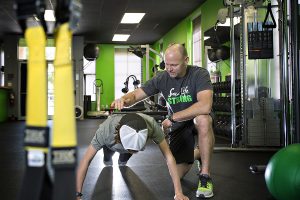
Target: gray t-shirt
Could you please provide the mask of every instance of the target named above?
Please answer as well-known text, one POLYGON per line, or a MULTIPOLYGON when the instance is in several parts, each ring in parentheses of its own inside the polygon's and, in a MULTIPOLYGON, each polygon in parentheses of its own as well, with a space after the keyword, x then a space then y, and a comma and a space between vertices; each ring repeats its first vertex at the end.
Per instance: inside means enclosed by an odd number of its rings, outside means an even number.
MULTIPOLYGON (((118 126, 119 122, 124 115, 122 114, 118 114, 116 115, 112 115, 107 118, 102 124, 100 124, 98 129, 95 134, 95 135, 92 140, 91 143, 96 150, 100 150, 103 146, 107 146, 110 150, 116 151, 120 153, 128 153, 120 143, 115 144, 115 138, 116 126, 118 126)), ((139 115, 144 119, 147 125, 148 131, 148 139, 152 139, 154 143, 159 144, 162 142, 165 136, 161 128, 157 123, 154 118, 151 117, 147 115, 140 113, 136 113, 139 115)))
MULTIPOLYGON (((179 111, 183 110, 189 107, 193 104, 197 102, 197 93, 204 90, 211 90, 213 89, 209 74, 209 73, 205 68, 194 66, 187 66, 187 72, 185 76, 180 78, 174 78, 170 77, 166 70, 162 72, 148 81, 141 87, 145 93, 149 96, 159 93, 161 93, 166 101, 168 109, 170 113, 175 113, 179 111)), ((179 123, 176 125, 178 126, 181 124, 179 123)))

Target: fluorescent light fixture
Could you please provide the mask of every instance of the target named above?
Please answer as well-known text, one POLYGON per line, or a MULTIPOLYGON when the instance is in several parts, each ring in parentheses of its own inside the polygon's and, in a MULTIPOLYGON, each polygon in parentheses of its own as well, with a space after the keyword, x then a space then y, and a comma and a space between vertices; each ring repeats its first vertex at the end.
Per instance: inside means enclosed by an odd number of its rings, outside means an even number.
POLYGON ((204 40, 206 40, 210 38, 210 36, 204 36, 204 40))
POLYGON ((126 24, 135 24, 140 22, 143 17, 144 17, 145 13, 125 13, 121 21, 121 23, 126 24))
MULTIPOLYGON (((226 22, 223 24, 219 23, 218 26, 230 26, 230 18, 226 18, 226 22)), ((235 26, 237 24, 240 23, 240 18, 238 17, 234 17, 233 20, 235 26)))
POLYGON ((112 40, 113 41, 127 41, 127 39, 128 39, 130 35, 128 34, 115 34, 112 40))
POLYGON ((54 14, 54 10, 45 10, 44 17, 45 21, 48 21, 52 22, 56 21, 54 14))

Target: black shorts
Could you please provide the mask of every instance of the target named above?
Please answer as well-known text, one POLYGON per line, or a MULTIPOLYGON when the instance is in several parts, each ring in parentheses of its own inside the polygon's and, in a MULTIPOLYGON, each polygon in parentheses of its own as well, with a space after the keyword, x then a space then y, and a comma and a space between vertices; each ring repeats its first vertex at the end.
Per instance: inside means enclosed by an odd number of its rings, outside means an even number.
POLYGON ((192 119, 183 123, 177 124, 177 127, 168 134, 169 138, 169 145, 172 153, 175 159, 177 164, 182 163, 187 163, 192 164, 194 161, 194 151, 195 141, 194 137, 195 133, 197 136, 197 132, 192 119))
MULTIPOLYGON (((103 149, 104 157, 104 161, 109 161, 111 160, 113 155, 114 155, 115 151, 110 150, 107 146, 104 146, 103 149)), ((133 155, 130 153, 120 153, 119 156, 119 161, 122 162, 127 162, 130 158, 133 155)))

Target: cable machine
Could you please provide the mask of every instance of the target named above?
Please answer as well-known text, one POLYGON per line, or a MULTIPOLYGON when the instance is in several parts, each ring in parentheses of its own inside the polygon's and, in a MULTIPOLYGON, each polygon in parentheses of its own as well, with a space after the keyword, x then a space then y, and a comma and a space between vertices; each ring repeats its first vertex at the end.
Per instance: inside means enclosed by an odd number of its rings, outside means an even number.
MULTIPOLYGON (((262 111, 267 121, 269 116, 264 112, 271 113, 270 109, 276 109, 280 115, 281 124, 280 133, 278 130, 278 136, 281 139, 271 138, 268 144, 261 143, 262 145, 269 148, 265 150, 270 150, 272 146, 285 146, 291 142, 291 132, 290 128, 291 122, 289 118, 290 98, 291 86, 289 80, 288 59, 287 55, 289 51, 288 41, 289 39, 288 34, 289 28, 287 22, 287 16, 286 1, 278 1, 277 5, 275 1, 259 1, 226 0, 224 3, 227 7, 225 14, 223 9, 221 16, 230 17, 230 55, 231 79, 230 83, 231 93, 231 146, 230 151, 234 147, 236 151, 240 147, 246 149, 256 143, 251 139, 256 139, 253 135, 254 128, 249 125, 249 112, 254 113, 259 110, 252 110, 248 107, 254 105, 252 100, 249 105, 249 99, 255 100, 255 105, 263 104, 264 107, 262 111), (237 140, 236 129, 236 87, 237 71, 238 69, 236 61, 237 60, 235 40, 234 36, 235 32, 233 20, 235 16, 240 16, 240 64, 239 68, 240 72, 241 88, 241 106, 242 136, 241 141, 237 140), (272 29, 276 27, 278 24, 278 36, 279 40, 274 39, 279 42, 278 48, 274 45, 274 52, 267 48, 260 48, 260 55, 254 55, 251 51, 253 48, 250 38, 253 36, 256 42, 259 35, 250 35, 253 34, 265 34, 264 37, 271 37, 268 44, 273 45, 273 33, 272 29), (262 66, 261 62, 265 62, 267 79, 265 82, 268 88, 260 87, 262 80, 260 79, 262 66), (277 73, 271 63, 273 54, 275 59, 278 59, 279 63, 277 73), (264 20, 260 19, 261 23, 257 21, 257 12, 264 13, 264 20), (272 10, 278 8, 279 13, 278 18, 274 17, 272 10), (271 91, 279 97, 279 101, 272 100, 271 91), (280 87, 271 90, 274 84, 271 82, 271 78, 280 87), (260 101, 256 100, 260 95, 267 95, 260 101), (253 72, 249 71, 249 65, 253 67, 253 72), (251 22, 254 29, 248 29, 251 22), (272 104, 273 108, 265 107, 272 104), (249 79, 250 73, 253 79, 249 79), (249 62, 250 58, 254 60, 249 62), (248 63, 254 63, 253 65, 248 63), (273 78, 274 76, 279 78, 273 78), (278 81, 280 78, 280 84, 278 81)), ((268 133, 265 125, 261 130, 266 130, 263 134, 264 138, 268 133)), ((297 72, 293 72, 294 80, 297 80, 297 72)), ((258 41, 261 43, 253 43, 256 45, 265 44, 266 42, 258 41)), ((293 57, 295 64, 298 58, 293 57)), ((221 150, 229 148, 227 148, 215 148, 221 150)), ((298 101, 295 97, 293 101, 298 101)), ((259 145, 253 145, 252 150, 254 146, 261 146, 259 145)), ((268 127, 272 128, 269 123, 268 127)), ((294 83, 296 89, 297 84, 294 83)), ((297 120, 295 118, 295 125, 297 120)), ((296 92, 294 95, 297 96, 296 92)))

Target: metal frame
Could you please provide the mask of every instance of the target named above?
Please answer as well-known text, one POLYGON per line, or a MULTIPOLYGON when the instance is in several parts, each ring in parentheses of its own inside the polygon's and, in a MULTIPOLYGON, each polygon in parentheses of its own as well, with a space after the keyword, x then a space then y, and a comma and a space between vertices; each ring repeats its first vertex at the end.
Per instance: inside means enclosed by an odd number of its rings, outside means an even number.
POLYGON ((280 51, 281 49, 280 56, 280 83, 281 81, 280 88, 280 94, 282 103, 281 106, 282 112, 281 116, 282 124, 281 130, 283 135, 283 145, 286 146, 290 144, 289 125, 289 87, 288 58, 288 34, 287 13, 287 0, 282 0, 284 1, 278 1, 279 5, 279 13, 280 17, 279 30, 280 51))
POLYGON ((245 25, 245 15, 244 17, 245 11, 243 5, 241 8, 240 31, 240 65, 241 93, 241 122, 242 128, 241 126, 242 142, 243 144, 247 144, 247 138, 246 124, 246 120, 244 116, 246 114, 245 101, 244 94, 246 90, 246 87, 245 68, 246 70, 245 66, 246 52, 244 44, 246 43, 246 38, 244 33, 245 25))
MULTIPOLYGON (((282 1, 278 0, 279 14, 279 44, 281 52, 280 53, 280 95, 282 110, 282 114, 281 118, 282 122, 281 130, 282 128, 284 147, 291 143, 290 131, 289 106, 289 81, 288 64, 289 40, 288 36, 289 28, 287 22, 288 13, 287 12, 287 0, 282 1)), ((231 54, 230 58, 231 60, 230 64, 231 70, 231 112, 232 110, 231 119, 232 137, 231 146, 234 147, 236 146, 236 130, 235 97, 235 55, 234 31, 233 16, 233 12, 234 4, 229 5, 230 15, 230 26, 231 30, 230 35, 231 54)), ((243 140, 244 144, 247 144, 247 131, 246 119, 244 118, 245 112, 245 96, 244 96, 246 85, 247 85, 245 76, 246 70, 245 71, 246 65, 245 60, 246 58, 244 45, 246 41, 244 31, 245 22, 244 15, 244 5, 242 5, 241 12, 241 24, 240 45, 241 49, 240 58, 241 58, 240 65, 241 78, 242 108, 242 120, 243 124, 242 131, 243 140)), ((296 128, 299 133, 299 112, 295 111, 299 110, 299 71, 296 66, 298 66, 299 62, 299 56, 297 39, 297 35, 295 33, 293 38, 296 38, 293 43, 294 44, 293 49, 295 57, 293 58, 294 68, 294 80, 298 81, 295 85, 294 92, 296 89, 294 107, 295 113, 297 113, 296 120, 296 128)), ((297 2, 294 1, 294 5, 292 6, 296 11, 291 13, 298 13, 297 2)), ((293 31, 297 34, 298 27, 293 31)), ((299 142, 299 135, 297 135, 297 139, 299 142)), ((293 25, 297 23, 297 21, 293 23, 293 25)), ((298 17, 295 15, 294 19, 298 17)), ((275 5, 271 6, 275 8, 275 5)))
POLYGON ((291 42, 291 46, 292 68, 292 72, 293 76, 292 79, 294 84, 293 85, 293 104, 292 102, 293 110, 293 114, 294 118, 292 119, 293 123, 291 123, 294 127, 294 138, 293 143, 300 143, 300 121, 299 123, 300 115, 299 110, 300 108, 299 103, 300 96, 299 92, 300 88, 300 82, 299 78, 300 74, 299 65, 299 46, 298 41, 299 43, 298 34, 299 29, 298 24, 298 19, 299 13, 298 2, 294 0, 295 1, 291 1, 290 7, 291 21, 291 42))
POLYGON ((151 57, 150 56, 150 52, 152 52, 157 55, 163 60, 163 58, 161 54, 154 50, 155 49, 150 48, 150 45, 148 44, 144 45, 141 45, 141 48, 145 48, 146 50, 146 79, 145 81, 149 80, 150 77, 149 72, 149 61, 150 59, 155 62, 155 60, 151 57))
POLYGON ((233 22, 234 14, 234 7, 232 3, 230 6, 230 43, 231 47, 230 56, 231 78, 231 124, 232 136, 231 145, 232 147, 236 147, 237 146, 236 135, 236 103, 235 94, 236 96, 235 89, 236 72, 235 59, 236 55, 235 51, 235 47, 234 28, 234 20, 233 22))

